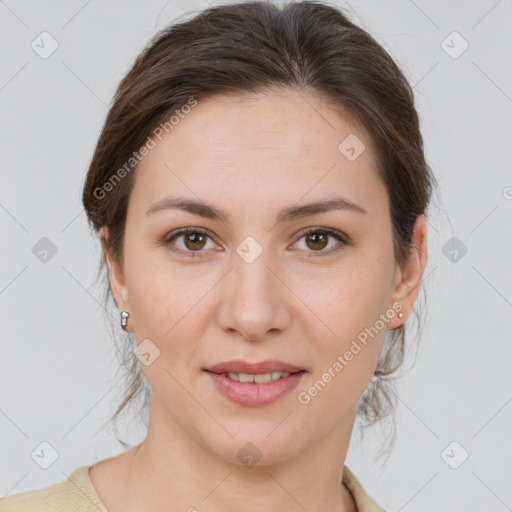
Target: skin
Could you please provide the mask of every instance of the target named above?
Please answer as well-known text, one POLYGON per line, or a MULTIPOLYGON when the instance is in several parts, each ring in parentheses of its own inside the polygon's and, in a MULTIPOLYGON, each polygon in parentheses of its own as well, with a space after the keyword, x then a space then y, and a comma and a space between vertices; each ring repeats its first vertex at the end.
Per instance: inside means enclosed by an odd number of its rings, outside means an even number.
POLYGON ((358 401, 377 365, 386 329, 394 329, 407 319, 416 298, 426 262, 426 220, 419 215, 414 230, 415 247, 403 269, 394 261, 388 197, 377 171, 370 136, 315 95, 290 91, 273 91, 247 97, 219 96, 202 100, 140 163, 129 202, 122 265, 108 259, 111 284, 118 309, 130 312, 128 330, 135 333, 137 344, 148 337, 161 353, 144 371, 153 392, 147 438, 140 445, 90 468, 91 480, 110 512, 151 510, 252 511, 355 511, 355 504, 341 479, 358 401), (296 389, 267 406, 245 407, 226 399, 217 389, 203 368, 230 359, 244 359, 253 362, 276 358, 308 370, 296 389), (306 406, 298 402, 297 394, 311 387, 361 333, 397 302, 402 305, 403 318, 394 317, 306 406), (276 225, 275 218, 281 208, 332 198, 337 193, 366 209, 366 213, 334 209, 276 225), (202 200, 226 212, 230 220, 221 222, 171 208, 146 216, 149 206, 170 195, 202 200), (366 150, 352 162, 337 147, 351 132, 364 142, 366 150), (248 235, 256 239, 264 252, 250 265, 235 250, 248 235), (330 236, 327 244, 303 235, 307 228, 330 228, 350 237, 347 245, 330 236), (165 238, 183 226, 205 230, 210 235, 201 241, 183 235, 166 245, 165 238), (257 464, 248 468, 236 454, 249 441, 262 453, 257 464), (169 246, 186 252, 177 254, 169 246))

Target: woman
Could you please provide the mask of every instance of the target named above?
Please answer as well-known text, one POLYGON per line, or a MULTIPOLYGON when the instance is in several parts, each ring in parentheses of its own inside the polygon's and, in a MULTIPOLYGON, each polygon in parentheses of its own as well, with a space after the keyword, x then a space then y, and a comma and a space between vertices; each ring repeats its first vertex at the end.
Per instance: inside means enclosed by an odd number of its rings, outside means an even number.
POLYGON ((96 148, 84 186, 83 201, 90 222, 100 237, 109 280, 108 287, 120 312, 120 326, 128 333, 126 353, 136 346, 137 361, 126 399, 116 415, 148 384, 151 392, 147 438, 116 457, 76 469, 68 481, 3 499, 3 510, 106 510, 110 512, 259 510, 360 511, 382 511, 344 463, 356 417, 373 424, 387 416, 391 390, 386 379, 401 363, 404 350, 404 323, 412 312, 427 259, 426 211, 435 179, 425 161, 419 123, 410 86, 393 60, 370 35, 350 22, 340 10, 319 3, 304 2, 278 7, 265 3, 242 3, 215 7, 157 34, 120 84, 96 148))

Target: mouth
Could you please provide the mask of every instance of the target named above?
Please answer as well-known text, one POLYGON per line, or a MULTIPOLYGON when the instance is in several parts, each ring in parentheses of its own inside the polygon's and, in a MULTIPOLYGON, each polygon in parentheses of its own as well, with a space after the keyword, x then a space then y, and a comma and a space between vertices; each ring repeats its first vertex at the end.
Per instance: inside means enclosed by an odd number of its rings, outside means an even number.
POLYGON ((251 363, 238 360, 221 363, 204 370, 214 383, 218 391, 233 402, 246 406, 263 406, 271 403, 285 395, 297 386, 299 382, 308 371, 304 368, 279 361, 264 361, 260 363, 251 363))
POLYGON ((218 374, 231 374, 260 375, 277 372, 284 373, 295 373, 301 371, 305 371, 305 368, 278 360, 265 360, 260 362, 254 363, 242 360, 229 360, 206 368, 207 371, 218 374))
POLYGON ((301 370, 294 372, 287 372, 275 371, 264 373, 255 374, 245 373, 224 372, 222 373, 210 372, 227 378, 235 382, 263 384, 278 380, 300 373, 304 373, 306 370, 301 370))

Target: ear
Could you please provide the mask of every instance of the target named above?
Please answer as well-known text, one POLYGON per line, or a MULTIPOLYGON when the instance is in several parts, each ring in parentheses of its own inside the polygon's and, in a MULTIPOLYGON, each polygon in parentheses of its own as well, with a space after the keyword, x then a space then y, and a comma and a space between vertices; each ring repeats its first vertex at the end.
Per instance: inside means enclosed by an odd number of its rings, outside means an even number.
MULTIPOLYGON (((124 277, 124 271, 117 262, 113 259, 108 247, 108 239, 109 235, 107 227, 102 227, 99 231, 99 236, 108 271, 109 281, 117 308, 121 311, 131 312, 128 293, 124 277)), ((127 331, 129 331, 130 323, 130 319, 128 319, 127 331)))
POLYGON ((419 215, 416 220, 413 232, 413 246, 410 251, 408 259, 403 267, 397 265, 395 273, 395 277, 392 294, 392 303, 399 302, 402 306, 402 310, 404 316, 400 319, 395 316, 388 324, 388 329, 393 329, 400 326, 410 315, 414 303, 417 297, 427 260, 427 223, 424 215, 419 215))

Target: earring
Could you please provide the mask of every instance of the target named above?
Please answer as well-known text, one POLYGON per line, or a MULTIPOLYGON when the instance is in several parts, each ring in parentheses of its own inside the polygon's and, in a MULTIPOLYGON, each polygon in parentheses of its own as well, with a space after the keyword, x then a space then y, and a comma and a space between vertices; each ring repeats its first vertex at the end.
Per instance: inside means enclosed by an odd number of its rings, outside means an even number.
POLYGON ((125 311, 122 311, 121 314, 121 325, 122 329, 126 331, 127 321, 127 320, 130 315, 131 314, 125 311))
POLYGON ((397 318, 402 318, 403 317, 403 313, 401 312, 399 312, 397 316, 399 317, 397 318))

